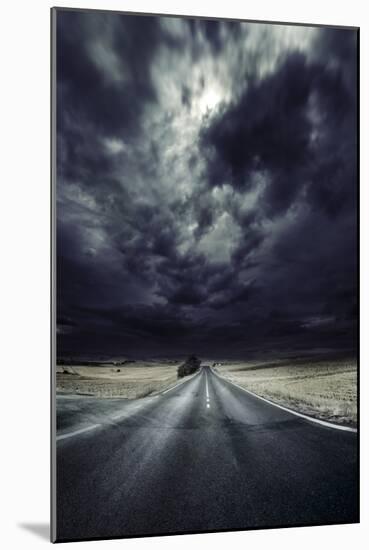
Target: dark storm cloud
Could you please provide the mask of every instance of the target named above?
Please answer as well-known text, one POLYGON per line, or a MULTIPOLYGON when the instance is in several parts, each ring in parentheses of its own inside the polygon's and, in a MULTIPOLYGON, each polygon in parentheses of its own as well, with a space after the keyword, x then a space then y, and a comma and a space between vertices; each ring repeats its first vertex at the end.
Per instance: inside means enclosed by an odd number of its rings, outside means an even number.
POLYGON ((289 52, 277 71, 259 81, 251 81, 239 101, 223 112, 203 130, 202 145, 209 159, 209 184, 215 186, 228 182, 237 187, 248 188, 252 183, 251 175, 258 172, 267 174, 271 181, 265 192, 263 204, 268 215, 279 214, 289 207, 302 187, 311 185, 310 192, 320 206, 333 213, 344 204, 348 193, 354 192, 356 178, 355 163, 356 146, 355 139, 355 119, 356 99, 352 89, 357 84, 354 75, 355 55, 351 55, 349 63, 350 80, 345 73, 346 56, 343 63, 331 64, 330 60, 339 58, 342 44, 346 44, 345 55, 355 52, 355 36, 349 31, 327 31, 328 39, 320 41, 326 44, 321 60, 308 60, 304 53, 289 52), (340 35, 333 40, 331 36, 332 32, 340 35))
POLYGON ((190 29, 191 35, 191 45, 192 53, 196 59, 202 56, 202 51, 201 38, 204 38, 214 54, 219 54, 222 47, 221 28, 223 23, 220 21, 210 21, 204 20, 188 19, 187 23, 190 29))
MULTIPOLYGON (((57 46, 58 87, 59 94, 58 103, 61 116, 78 116, 81 124, 94 125, 94 129, 106 134, 136 132, 142 110, 146 102, 156 101, 156 92, 149 75, 150 65, 158 45, 162 40, 169 39, 161 30, 159 19, 150 17, 128 17, 117 14, 61 11, 58 15, 57 46)), ((174 47, 173 38, 169 44, 174 47)))
POLYGON ((190 18, 186 20, 191 33, 191 43, 185 45, 190 47, 193 55, 198 59, 203 53, 204 42, 209 46, 212 54, 216 56, 221 54, 226 42, 230 40, 237 40, 242 34, 247 32, 246 27, 237 21, 227 21, 199 19, 198 20, 190 18))
POLYGON ((212 187, 227 183, 241 190, 253 188, 255 172, 266 177, 267 182, 256 211, 247 214, 244 234, 232 256, 235 265, 241 263, 256 251, 269 236, 263 231, 264 221, 287 212, 298 212, 297 218, 287 232, 282 232, 263 260, 264 269, 258 272, 258 279, 263 288, 259 296, 266 311, 266 303, 291 313, 283 321, 273 314, 265 325, 276 324, 269 332, 269 336, 288 335, 291 331, 315 337, 317 341, 337 337, 347 341, 355 325, 354 317, 356 298, 356 120, 356 36, 351 31, 329 31, 320 33, 313 56, 294 52, 288 53, 276 71, 261 80, 252 81, 238 101, 220 113, 202 131, 201 142, 208 159, 208 184, 212 187), (314 311, 322 314, 320 322, 303 322, 304 315, 308 320, 314 311))
POLYGON ((210 185, 218 185, 228 180, 235 186, 248 186, 251 172, 267 170, 273 173, 294 170, 307 160, 311 124, 308 118, 307 103, 312 85, 313 71, 306 68, 304 55, 291 53, 277 72, 256 83, 250 83, 244 94, 237 103, 223 113, 203 131, 203 144, 205 149, 209 148, 213 149, 214 157, 210 161, 211 170, 209 181, 210 185))
POLYGON ((72 12, 58 11, 58 114, 57 203, 58 351, 59 355, 134 355, 199 353, 208 355, 241 356, 250 348, 351 346, 355 331, 356 299, 356 44, 354 31, 295 28, 291 36, 284 28, 216 21, 129 16, 92 12, 72 12))

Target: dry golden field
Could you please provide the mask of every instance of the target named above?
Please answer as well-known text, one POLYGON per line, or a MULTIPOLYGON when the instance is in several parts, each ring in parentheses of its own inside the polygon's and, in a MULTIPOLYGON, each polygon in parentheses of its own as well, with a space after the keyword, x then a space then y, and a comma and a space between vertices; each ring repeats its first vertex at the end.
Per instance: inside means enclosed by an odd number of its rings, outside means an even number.
POLYGON ((340 359, 331 361, 301 360, 283 360, 264 363, 252 362, 230 362, 216 367, 218 373, 260 396, 267 398, 277 403, 306 414, 329 421, 355 426, 357 422, 357 365, 354 359, 340 359))
POLYGON ((136 398, 145 396, 170 386, 177 382, 177 365, 149 362, 137 362, 124 366, 57 366, 56 385, 58 392, 91 395, 99 397, 115 397, 136 398))

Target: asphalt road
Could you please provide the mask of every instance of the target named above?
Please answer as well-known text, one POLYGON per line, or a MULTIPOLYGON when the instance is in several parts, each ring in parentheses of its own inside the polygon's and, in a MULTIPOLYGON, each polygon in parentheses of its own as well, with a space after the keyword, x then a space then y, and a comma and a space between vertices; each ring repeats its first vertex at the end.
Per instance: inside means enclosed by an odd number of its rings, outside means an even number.
POLYGON ((203 368, 197 375, 179 386, 158 396, 129 402, 121 401, 118 409, 97 427, 88 431, 79 431, 70 437, 71 429, 57 442, 57 540, 181 533, 329 523, 350 523, 358 521, 356 452, 357 448, 356 434, 313 424, 255 398, 217 376, 209 368, 203 368))

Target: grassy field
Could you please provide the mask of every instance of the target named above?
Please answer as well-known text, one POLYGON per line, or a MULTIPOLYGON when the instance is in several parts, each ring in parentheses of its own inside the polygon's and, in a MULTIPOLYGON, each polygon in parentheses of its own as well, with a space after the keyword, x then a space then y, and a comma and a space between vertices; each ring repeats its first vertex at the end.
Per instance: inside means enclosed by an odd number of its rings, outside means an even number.
POLYGON ((136 398, 145 396, 170 386, 177 382, 177 365, 152 362, 135 362, 128 365, 116 366, 57 366, 56 383, 58 393, 66 393, 92 395, 99 397, 115 397, 136 398))
POLYGON ((222 375, 258 395, 295 410, 321 419, 352 426, 356 426, 357 420, 357 368, 356 361, 352 359, 326 360, 318 360, 314 359, 306 360, 286 360, 263 362, 228 362, 215 368, 222 375))

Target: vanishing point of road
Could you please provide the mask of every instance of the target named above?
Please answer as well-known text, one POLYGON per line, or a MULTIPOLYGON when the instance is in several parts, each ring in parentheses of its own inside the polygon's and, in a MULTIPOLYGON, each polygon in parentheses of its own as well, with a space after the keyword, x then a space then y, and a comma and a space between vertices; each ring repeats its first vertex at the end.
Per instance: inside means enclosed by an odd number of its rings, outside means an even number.
POLYGON ((258 399, 220 377, 205 366, 193 377, 159 395, 136 400, 120 400, 119 408, 102 422, 89 428, 61 433, 57 443, 57 541, 69 540, 198 532, 269 527, 334 523, 352 523, 358 521, 357 434, 313 423, 258 399))

